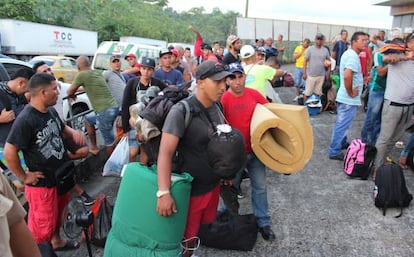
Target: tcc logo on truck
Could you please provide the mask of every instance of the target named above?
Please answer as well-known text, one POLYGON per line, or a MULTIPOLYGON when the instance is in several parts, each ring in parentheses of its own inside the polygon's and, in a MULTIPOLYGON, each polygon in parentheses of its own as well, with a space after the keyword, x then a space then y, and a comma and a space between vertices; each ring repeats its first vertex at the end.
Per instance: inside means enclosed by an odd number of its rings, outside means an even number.
POLYGON ((65 40, 70 40, 68 41, 72 40, 72 35, 71 33, 67 33, 58 31, 53 31, 53 32, 55 36, 55 40, 60 40, 64 41, 65 40))

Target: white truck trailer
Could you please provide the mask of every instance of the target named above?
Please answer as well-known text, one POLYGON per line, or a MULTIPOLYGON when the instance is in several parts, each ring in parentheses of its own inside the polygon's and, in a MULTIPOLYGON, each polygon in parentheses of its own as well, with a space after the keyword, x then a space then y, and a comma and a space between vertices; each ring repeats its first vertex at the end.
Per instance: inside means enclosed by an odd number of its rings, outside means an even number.
POLYGON ((1 53, 17 59, 28 60, 32 57, 38 55, 55 55, 78 56, 80 55, 93 56, 97 48, 98 39, 97 32, 52 25, 9 19, 0 19, 0 39, 1 53))

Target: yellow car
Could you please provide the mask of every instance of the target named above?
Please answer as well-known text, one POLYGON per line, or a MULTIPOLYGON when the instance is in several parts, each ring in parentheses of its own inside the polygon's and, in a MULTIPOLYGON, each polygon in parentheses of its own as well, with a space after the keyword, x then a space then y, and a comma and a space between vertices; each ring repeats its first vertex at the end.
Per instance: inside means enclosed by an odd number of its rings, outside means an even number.
POLYGON ((71 83, 77 75, 78 71, 76 63, 76 60, 73 58, 61 55, 56 55, 58 56, 37 56, 33 58, 29 61, 29 64, 33 65, 38 62, 43 60, 46 64, 50 66, 55 78, 62 82, 71 83))

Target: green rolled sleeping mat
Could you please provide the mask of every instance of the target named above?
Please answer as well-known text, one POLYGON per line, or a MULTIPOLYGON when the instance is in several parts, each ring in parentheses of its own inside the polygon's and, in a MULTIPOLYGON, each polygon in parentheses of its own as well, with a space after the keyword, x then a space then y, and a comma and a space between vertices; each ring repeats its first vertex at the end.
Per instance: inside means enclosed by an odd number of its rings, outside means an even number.
POLYGON ((130 163, 125 166, 121 183, 119 188, 112 218, 112 227, 107 239, 104 252, 104 257, 120 257, 118 256, 143 257, 148 256, 155 257, 180 256, 181 248, 180 244, 183 238, 186 223, 191 187, 191 182, 193 179, 188 173, 176 174, 172 173, 170 192, 176 202, 177 212, 168 217, 163 217, 158 214, 156 210, 156 206, 157 202, 156 193, 158 189, 157 181, 156 166, 149 167, 136 163, 130 163))

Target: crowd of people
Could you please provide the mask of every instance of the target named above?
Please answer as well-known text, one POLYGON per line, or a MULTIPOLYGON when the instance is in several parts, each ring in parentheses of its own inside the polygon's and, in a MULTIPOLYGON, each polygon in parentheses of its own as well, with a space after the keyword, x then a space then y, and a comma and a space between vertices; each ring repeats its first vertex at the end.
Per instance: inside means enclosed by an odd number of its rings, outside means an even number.
MULTIPOLYGON (((7 214, 11 238, 17 230, 35 244, 48 243, 55 251, 79 248, 79 242, 61 238, 62 211, 70 199, 70 192, 58 196, 54 172, 68 160, 83 158, 89 153, 96 155, 99 150, 95 129, 99 130, 109 157, 121 136, 127 137, 129 144, 129 160, 148 164, 146 152, 140 145, 135 128, 130 123, 129 107, 147 98, 151 99, 166 88, 181 88, 187 83, 192 83, 192 95, 188 100, 191 110, 198 110, 199 115, 194 115, 187 127, 183 126, 185 109, 180 105, 175 105, 168 114, 163 127, 157 164, 158 178, 157 213, 167 217, 177 212, 173 196, 170 192, 173 155, 178 151, 184 155, 181 168, 193 176, 188 216, 184 236, 189 246, 193 247, 201 224, 214 222, 217 214, 221 186, 232 187, 239 198, 244 197, 240 186, 243 173, 247 173, 250 178, 252 207, 262 238, 272 242, 276 237, 272 227, 266 185, 266 167, 255 155, 250 145, 250 122, 256 105, 271 102, 281 102, 272 86, 278 78, 283 78, 287 72, 279 68, 286 52, 282 34, 274 44, 273 38, 257 39, 254 45, 246 44, 236 35, 228 35, 225 47, 216 42, 209 45, 192 25, 188 27, 195 35, 194 53, 178 45, 160 51, 158 60, 143 56, 139 63, 134 53, 125 56, 113 55, 109 58, 110 70, 104 71, 92 70, 89 59, 83 55, 77 58, 79 73, 66 93, 74 97, 75 91, 84 90, 90 99, 94 112, 85 115, 85 124, 89 138, 88 146, 84 134, 69 127, 60 119, 54 108, 58 101, 59 85, 46 63, 37 63, 33 69, 21 69, 8 81, 0 83, 0 91, 5 92, 11 103, 12 108, 6 108, 6 103, 0 97, 0 147, 4 148, 4 156, 10 169, 20 180, 30 207, 28 215, 28 233, 21 218, 25 214, 20 208, 8 209, 13 215, 7 214), (216 126, 225 122, 241 131, 244 139, 247 161, 234 180, 224 180, 213 173, 205 150, 216 126), (122 57, 129 62, 130 69, 121 71, 122 57), (19 151, 23 152, 27 170, 22 165, 18 155, 19 151)), ((361 103, 361 94, 365 88, 369 93, 366 116, 361 135, 363 141, 376 146, 378 151, 375 161, 375 167, 379 167, 390 152, 390 147, 400 138, 411 121, 414 105, 414 35, 386 42, 382 31, 370 37, 366 32, 355 31, 348 42, 348 32, 343 29, 328 47, 323 33, 316 33, 314 45, 308 37, 294 49, 296 102, 302 93, 305 101, 313 95, 322 96, 324 82, 329 81, 336 83, 335 98, 337 115, 328 152, 329 159, 343 161, 344 155, 343 150, 348 147, 347 133, 361 103), (404 51, 385 52, 381 50, 385 45, 404 45, 404 51)), ((1 178, 0 183, 0 203, 3 207, 3 198, 13 199, 6 184, 1 178)), ((75 185, 74 192, 91 204, 94 200, 79 185, 75 185)), ((414 143, 413 136, 401 155, 400 164, 405 166, 408 153, 414 143)), ((14 256, 40 256, 30 242, 31 253, 18 255, 15 245, 10 246, 14 256)), ((184 251, 183 256, 191 256, 193 251, 184 251)), ((224 211, 233 206, 221 206, 220 211, 224 211)))

